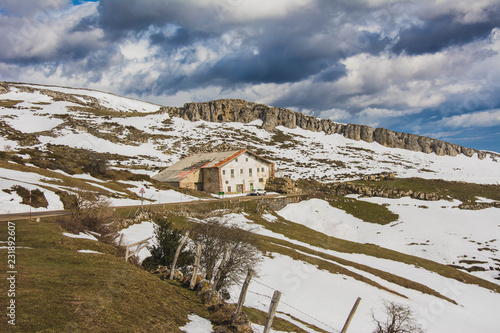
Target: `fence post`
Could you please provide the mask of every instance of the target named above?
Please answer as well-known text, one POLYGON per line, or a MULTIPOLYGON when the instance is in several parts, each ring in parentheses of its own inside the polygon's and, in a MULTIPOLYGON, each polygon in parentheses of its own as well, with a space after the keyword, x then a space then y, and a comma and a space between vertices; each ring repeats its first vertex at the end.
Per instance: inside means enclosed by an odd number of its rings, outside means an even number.
POLYGON ((127 245, 126 247, 125 260, 127 263, 129 256, 129 246, 127 245))
POLYGON ((173 260, 169 277, 169 280, 172 280, 174 277, 175 265, 176 267, 177 260, 183 246, 187 240, 188 239, 189 231, 190 230, 187 230, 179 245, 176 250, 175 255, 173 260))
POLYGON ((358 297, 347 319, 341 332, 342 333, 346 333, 351 321, 358 306, 362 298, 358 297))
POLYGON ((218 268, 217 274, 215 279, 214 282, 212 290, 212 296, 215 294, 217 286, 220 281, 222 274, 223 267, 228 258, 229 254, 229 250, 230 249, 226 248, 224 253, 223 258, 218 268))
POLYGON ((269 310, 266 321, 265 327, 263 333, 269 333, 270 329, 271 329, 273 320, 276 312, 281 295, 281 292, 277 291, 275 291, 272 298, 269 310))
POLYGON ((236 309, 233 315, 233 317, 235 317, 240 313, 244 303, 249 284, 254 272, 252 269, 249 269, 241 291, 236 309))
POLYGON ((196 254, 194 266, 189 288, 192 289, 193 289, 196 283, 201 257, 201 253, 202 247, 200 242, 197 242, 197 245, 196 254))

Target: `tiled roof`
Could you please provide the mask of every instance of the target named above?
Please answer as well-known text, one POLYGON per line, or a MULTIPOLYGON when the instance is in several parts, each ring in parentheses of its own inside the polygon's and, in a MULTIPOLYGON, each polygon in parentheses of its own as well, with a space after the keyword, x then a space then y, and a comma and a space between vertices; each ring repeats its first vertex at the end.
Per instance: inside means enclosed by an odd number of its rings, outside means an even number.
MULTIPOLYGON (((227 163, 242 154, 248 152, 255 156, 260 158, 259 156, 245 149, 237 150, 221 152, 201 153, 192 154, 174 164, 151 178, 164 182, 176 182, 181 180, 185 177, 199 169, 204 168, 219 167, 227 163)), ((272 163, 262 158, 265 162, 272 163)))

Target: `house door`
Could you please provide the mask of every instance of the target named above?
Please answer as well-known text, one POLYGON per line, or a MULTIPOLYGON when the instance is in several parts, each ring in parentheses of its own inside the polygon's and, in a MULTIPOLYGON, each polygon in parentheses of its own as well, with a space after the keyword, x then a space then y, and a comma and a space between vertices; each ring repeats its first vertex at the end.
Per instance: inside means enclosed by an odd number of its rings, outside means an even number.
POLYGON ((237 184, 236 187, 238 193, 242 193, 243 191, 243 184, 237 184))
POLYGON ((195 187, 196 190, 201 191, 203 190, 203 183, 201 182, 196 182, 198 183, 194 183, 195 187))
POLYGON ((250 191, 253 191, 254 189, 254 183, 250 183, 250 191))

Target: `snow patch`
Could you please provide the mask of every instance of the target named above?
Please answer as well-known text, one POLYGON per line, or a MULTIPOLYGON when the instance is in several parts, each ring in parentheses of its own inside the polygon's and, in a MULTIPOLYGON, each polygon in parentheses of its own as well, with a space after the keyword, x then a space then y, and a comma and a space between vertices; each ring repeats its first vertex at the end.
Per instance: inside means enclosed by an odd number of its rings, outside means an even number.
POLYGON ((213 328, 211 323, 210 320, 201 317, 195 314, 191 314, 187 316, 189 321, 185 326, 179 328, 180 330, 186 333, 209 333, 213 332, 213 328))
POLYGON ((98 240, 94 235, 82 232, 78 233, 80 234, 75 234, 64 232, 63 231, 63 235, 67 237, 81 239, 86 239, 95 241, 99 241, 98 240))

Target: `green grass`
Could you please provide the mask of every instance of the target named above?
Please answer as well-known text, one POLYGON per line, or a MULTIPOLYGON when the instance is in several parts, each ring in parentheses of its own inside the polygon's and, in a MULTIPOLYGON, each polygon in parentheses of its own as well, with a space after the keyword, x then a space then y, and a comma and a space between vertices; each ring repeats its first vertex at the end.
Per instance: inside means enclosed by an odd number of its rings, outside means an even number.
MULTIPOLYGON (((179 327, 186 325, 188 314, 195 313, 204 318, 214 318, 196 293, 182 286, 177 282, 163 281, 157 277, 123 260, 122 251, 111 245, 90 240, 70 238, 62 235, 63 230, 49 218, 40 222, 16 221, 16 268, 18 272, 16 282, 16 326, 12 327, 4 320, 0 321, 0 331, 31 332, 180 332, 179 327), (104 254, 89 254, 76 252, 81 249, 95 250, 104 254)), ((276 319, 273 327, 284 331, 305 332, 293 324, 281 319, 276 319)), ((0 227, 0 240, 5 241, 7 237, 7 223, 1 222, 0 227)), ((183 217, 173 218, 177 227, 187 226, 188 220, 183 217)), ((252 310, 251 317, 259 318, 259 324, 266 314, 257 310, 252 310)), ((1 260, 0 268, 3 272, 7 271, 7 260, 1 260)), ((0 306, 5 309, 8 301, 7 297, 1 297, 0 306)), ((0 282, 0 289, 6 291, 7 280, 3 278, 0 282)), ((7 249, 0 249, 1 256, 6 258, 7 249)))
MULTIPOLYGON (((17 325, 14 331, 25 332, 60 332, 70 329, 75 330, 99 332, 179 332, 178 327, 185 324, 189 313, 194 312, 203 317, 208 318, 208 310, 193 292, 162 280, 130 264, 124 262, 122 257, 117 257, 117 249, 113 246, 94 241, 68 238, 62 235, 62 231, 56 223, 32 223, 20 220, 16 225, 17 246, 28 247, 16 249, 16 267, 18 271, 18 278, 16 282, 17 325), (91 249, 105 254, 93 254, 77 253, 78 249, 91 249)), ((1 320, 0 331, 7 331, 6 321, 1 320)), ((2 223, 1 239, 5 240, 5 223, 2 223)), ((3 272, 7 271, 5 259, 0 266, 3 272)), ((2 297, 2 309, 6 304, 6 298, 2 297)))
POLYGON ((326 199, 332 207, 339 208, 356 217, 366 222, 374 223, 384 225, 398 220, 399 215, 392 212, 385 206, 377 204, 345 197, 333 195, 328 195, 326 199))
MULTIPOLYGON (((444 277, 454 279, 469 284, 475 284, 487 289, 500 293, 500 286, 491 282, 476 277, 442 264, 429 260, 391 250, 372 244, 364 244, 350 241, 329 236, 311 229, 302 225, 278 217, 278 222, 271 223, 263 219, 256 211, 255 201, 248 204, 247 212, 250 214, 247 216, 257 223, 276 233, 282 234, 289 238, 309 244, 313 246, 335 251, 347 253, 356 253, 363 254, 379 258, 392 260, 415 266, 420 267, 439 274, 444 277)), ((297 249, 297 245, 293 245, 287 244, 287 246, 297 249)), ((280 241, 274 239, 273 242, 280 244, 280 241)))
POLYGON ((389 189, 402 189, 429 193, 433 192, 443 197, 453 199, 457 199, 463 202, 475 202, 477 196, 499 201, 500 199, 500 185, 486 185, 462 182, 456 182, 440 180, 431 180, 419 178, 397 178, 393 180, 385 180, 375 183, 368 181, 359 180, 352 183, 361 184, 368 186, 382 186, 389 189))

